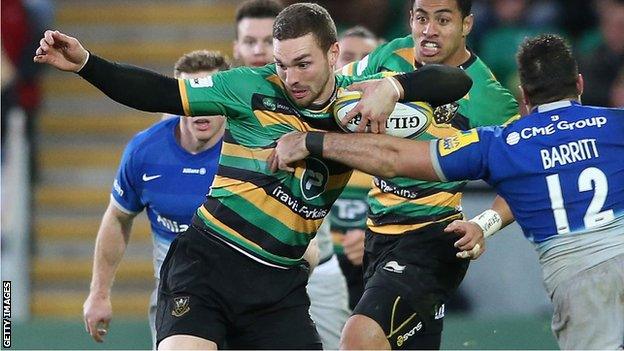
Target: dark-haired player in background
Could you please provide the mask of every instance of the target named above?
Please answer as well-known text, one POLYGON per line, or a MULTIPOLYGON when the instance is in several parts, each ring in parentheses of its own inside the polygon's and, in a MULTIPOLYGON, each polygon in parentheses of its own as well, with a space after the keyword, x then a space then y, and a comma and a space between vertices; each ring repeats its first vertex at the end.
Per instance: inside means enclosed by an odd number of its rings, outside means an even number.
POLYGON ((235 14, 235 29, 236 37, 233 43, 233 54, 237 65, 252 67, 258 67, 263 66, 273 61, 273 43, 272 30, 275 19, 279 13, 284 7, 278 0, 247 0, 239 5, 235 14))
MULTIPOLYGON (((532 113, 505 127, 483 127, 459 132, 447 138, 428 142, 399 139, 385 135, 299 133, 281 137, 272 160, 272 168, 282 168, 307 156, 322 156, 379 176, 388 177, 400 176, 433 181, 484 179, 505 199, 528 240, 535 244, 543 270, 544 282, 554 306, 552 328, 561 349, 624 349, 624 160, 624 110, 580 105, 580 96, 583 91, 583 80, 569 46, 560 36, 543 35, 525 41, 517 54, 523 100, 532 113), (307 145, 323 145, 308 150, 307 145)), ((453 229, 468 235, 484 235, 480 227, 471 222, 456 222, 453 229)), ((423 323, 412 332, 401 334, 399 341, 414 337, 427 326, 423 323)))
MULTIPOLYGON (((354 309, 362 295, 364 285, 363 280, 362 263, 364 248, 364 231, 366 227, 366 217, 368 212, 367 195, 372 185, 372 177, 356 170, 341 195, 336 201, 329 215, 331 223, 331 230, 334 247, 347 282, 349 299, 349 308, 354 309)), ((371 31, 362 26, 355 26, 344 31, 339 39, 340 53, 335 69, 339 70, 348 63, 362 59, 375 49, 381 41, 371 31)))
MULTIPOLYGON (((369 209, 364 266, 365 291, 361 300, 345 328, 341 345, 345 348, 439 348, 445 304, 463 280, 469 261, 456 260, 452 239, 442 231, 451 221, 462 218, 461 197, 465 182, 430 182, 398 177, 392 179, 376 177, 369 198, 369 209), (418 333, 407 338, 402 336, 417 329, 418 333), (398 274, 396 267, 408 267, 398 274), (419 254, 414 254, 411 247, 417 247, 419 254)), ((472 28, 471 0, 413 0, 410 15, 411 35, 393 40, 380 46, 368 56, 343 68, 342 74, 365 75, 385 71, 410 72, 429 64, 443 64, 462 68, 474 81, 469 93, 458 101, 435 109, 433 123, 419 139, 423 140, 447 137, 458 131, 481 126, 504 124, 518 117, 518 105, 510 92, 501 86, 484 62, 466 46, 466 39, 472 28)))

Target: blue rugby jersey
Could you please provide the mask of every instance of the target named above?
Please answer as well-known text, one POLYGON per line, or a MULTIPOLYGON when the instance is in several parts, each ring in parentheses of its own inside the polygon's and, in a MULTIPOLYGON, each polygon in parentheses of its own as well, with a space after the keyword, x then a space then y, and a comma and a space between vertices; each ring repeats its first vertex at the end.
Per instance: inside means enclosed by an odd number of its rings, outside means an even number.
POLYGON ((197 208, 203 203, 212 183, 217 170, 222 142, 220 141, 213 147, 198 154, 193 155, 181 147, 176 140, 174 133, 179 123, 179 118, 172 118, 159 122, 134 136, 125 149, 111 192, 113 198, 120 210, 129 213, 137 213, 146 209, 154 238, 155 245, 169 245, 177 235, 187 229, 197 208))
POLYGON ((622 222, 624 215, 624 110, 585 106, 569 101, 561 101, 539 106, 536 112, 524 117, 505 128, 501 127, 481 128, 459 133, 452 137, 437 141, 432 147, 432 159, 439 176, 444 180, 483 179, 496 189, 507 202, 527 238, 537 244, 559 236, 567 236, 600 230, 622 222))

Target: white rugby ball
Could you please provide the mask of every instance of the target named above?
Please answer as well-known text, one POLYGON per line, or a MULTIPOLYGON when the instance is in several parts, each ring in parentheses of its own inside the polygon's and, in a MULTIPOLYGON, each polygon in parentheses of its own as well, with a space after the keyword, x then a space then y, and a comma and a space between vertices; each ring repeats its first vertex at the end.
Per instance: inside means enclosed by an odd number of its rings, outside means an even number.
MULTIPOLYGON (((427 102, 409 102, 395 104, 395 109, 388 118, 386 124, 386 134, 398 137, 412 139, 423 133, 430 124, 433 118, 433 109, 427 102)), ((342 89, 338 92, 334 107, 334 117, 338 125, 346 132, 354 132, 359 126, 363 119, 359 115, 354 118, 345 125, 341 123, 342 118, 355 107, 360 100, 361 96, 361 92, 355 91, 347 91, 342 89)), ((369 127, 368 125, 365 132, 369 132, 369 127)))

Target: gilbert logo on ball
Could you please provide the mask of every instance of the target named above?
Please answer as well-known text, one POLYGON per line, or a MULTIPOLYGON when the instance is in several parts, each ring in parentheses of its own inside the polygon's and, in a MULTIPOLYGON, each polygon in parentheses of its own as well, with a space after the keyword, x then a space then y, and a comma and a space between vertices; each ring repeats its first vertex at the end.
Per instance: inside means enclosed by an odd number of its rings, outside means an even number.
MULTIPOLYGON (((411 139, 415 138, 424 132, 430 124, 433 118, 433 111, 431 106, 425 102, 406 102, 404 103, 396 103, 395 108, 387 120, 386 125, 386 134, 398 137, 411 139)), ((356 91, 348 91, 340 88, 337 95, 336 101, 334 105, 334 114, 337 124, 346 132, 354 132, 359 126, 363 119, 359 115, 354 118, 345 125, 342 125, 341 120, 345 115, 355 107, 361 98, 361 93, 356 91)), ((368 125, 365 131, 369 131, 368 125)))

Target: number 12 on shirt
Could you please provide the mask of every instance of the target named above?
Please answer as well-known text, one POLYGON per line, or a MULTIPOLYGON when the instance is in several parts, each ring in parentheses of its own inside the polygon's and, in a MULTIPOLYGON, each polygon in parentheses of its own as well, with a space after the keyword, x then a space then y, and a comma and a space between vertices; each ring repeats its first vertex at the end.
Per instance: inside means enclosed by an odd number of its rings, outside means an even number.
MULTIPOLYGON (((578 192, 594 191, 592 199, 583 218, 585 229, 597 227, 614 219, 614 213, 612 209, 601 211, 606 199, 608 192, 608 180, 605 174, 599 169, 594 167, 590 167, 583 170, 578 177, 578 192)), ((564 206, 559 174, 554 174, 546 177, 548 189, 558 235, 559 234, 565 234, 570 232, 567 212, 564 206)))

